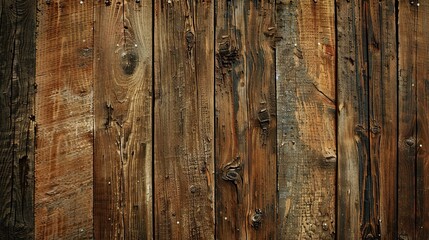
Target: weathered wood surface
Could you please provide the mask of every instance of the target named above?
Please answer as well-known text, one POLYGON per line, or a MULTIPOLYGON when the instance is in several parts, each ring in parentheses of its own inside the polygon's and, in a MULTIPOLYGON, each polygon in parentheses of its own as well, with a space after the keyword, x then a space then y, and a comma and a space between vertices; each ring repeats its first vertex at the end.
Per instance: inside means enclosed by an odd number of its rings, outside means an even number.
POLYGON ((337 239, 361 239, 378 233, 378 229, 373 228, 376 224, 374 198, 372 188, 375 183, 372 173, 369 148, 370 143, 369 138, 369 87, 367 60, 368 56, 368 47, 366 26, 368 21, 367 14, 368 2, 361 0, 353 0, 349 1, 337 1, 337 57, 338 61, 337 78, 337 119, 338 123, 337 130, 338 144, 337 195, 337 239))
POLYGON ((214 88, 214 57, 213 53, 214 31, 214 1, 194 0, 182 1, 171 0, 167 1, 155 1, 154 12, 155 26, 154 59, 155 78, 154 125, 154 158, 155 239, 214 239, 214 191, 213 134, 214 104, 213 100, 214 88))
POLYGON ((95 239, 152 239, 153 234, 152 211, 152 38, 152 1, 144 0, 139 3, 129 0, 113 2, 99 1, 95 3, 94 30, 94 109, 95 113, 94 168, 94 207, 95 239))
POLYGON ((35 234, 37 239, 85 239, 92 238, 93 232, 93 223, 92 219, 93 199, 93 101, 93 33, 92 28, 93 8, 91 3, 68 0, 56 1, 40 1, 38 3, 38 21, 36 79, 37 86, 35 119, 37 123, 36 142, 35 182, 35 234))
POLYGON ((34 175, 34 114, 35 46, 36 13, 35 6, 32 1, 24 0, 15 1, 9 0, 1 0, 0 5, 0 239, 33 239, 34 218, 33 213, 34 175))
POLYGON ((429 34, 427 30, 427 24, 429 20, 429 3, 425 1, 399 1, 399 17, 398 21, 399 39, 399 49, 398 53, 399 71, 399 135, 398 144, 399 148, 398 175, 398 239, 426 239, 429 235, 429 161, 428 149, 429 133, 428 125, 429 87, 429 34))
POLYGON ((274 1, 218 1, 216 8, 216 91, 215 95, 216 103, 215 141, 216 155, 216 239, 275 239, 276 231, 276 118, 274 40, 275 36, 274 1))
POLYGON ((415 4, 417 12, 416 13, 417 16, 415 28, 416 34, 416 46, 415 65, 416 77, 415 77, 417 92, 417 107, 416 111, 417 115, 416 119, 417 123, 416 143, 418 144, 417 149, 418 147, 416 158, 416 191, 416 235, 415 239, 429 239, 429 33, 428 29, 429 19, 429 1, 417 1, 415 4))
POLYGON ((102 0, 98 1, 78 0, 0 0, 0 239, 327 239, 426 239, 429 235, 429 49, 429 3, 425 1, 312 0, 308 1, 272 0, 246 1, 236 0, 102 0))
POLYGON ((335 235, 335 175, 336 171, 335 86, 335 33, 334 20, 335 14, 334 1, 277 1, 277 19, 278 33, 276 70, 277 88, 277 114, 279 123, 277 132, 278 146, 279 225, 278 239, 332 239, 335 235))
POLYGON ((397 100, 396 35, 395 12, 395 1, 376 2, 360 1, 338 3, 338 86, 338 144, 339 154, 338 177, 339 189, 337 197, 338 209, 338 239, 352 236, 354 238, 375 238, 392 239, 397 237, 396 199, 397 139, 397 108, 394 104, 397 100))
POLYGON ((366 60, 369 86, 369 124, 370 161, 364 164, 362 170, 364 174, 362 178, 363 189, 361 193, 361 202, 369 202, 369 206, 361 210, 361 218, 365 221, 363 227, 363 237, 371 237, 381 239, 397 239, 397 195, 396 191, 397 169, 397 104, 397 81, 397 69, 396 12, 394 0, 388 0, 383 2, 369 1, 364 5, 364 11, 366 22, 366 38, 367 56, 366 60), (371 221, 368 223, 368 216, 371 221))

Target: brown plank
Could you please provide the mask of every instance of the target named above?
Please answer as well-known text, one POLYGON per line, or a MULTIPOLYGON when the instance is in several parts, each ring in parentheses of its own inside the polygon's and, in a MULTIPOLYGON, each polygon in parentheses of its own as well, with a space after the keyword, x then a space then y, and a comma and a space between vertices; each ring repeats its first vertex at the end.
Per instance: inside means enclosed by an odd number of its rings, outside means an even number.
POLYGON ((170 0, 166 1, 155 1, 155 28, 154 57, 155 81, 154 124, 155 210, 155 239, 214 239, 214 222, 213 135, 214 105, 213 99, 214 91, 214 57, 213 53, 214 21, 214 1, 201 0, 195 1, 190 0, 186 1, 170 0))
POLYGON ((409 1, 401 0, 398 6, 398 36, 399 40, 398 47, 398 85, 399 83, 398 92, 398 236, 399 239, 415 239, 415 234, 416 208, 415 204, 416 198, 416 161, 417 147, 416 131, 417 117, 416 113, 417 107, 416 77, 417 35, 416 28, 418 16, 416 4, 411 5, 409 1))
POLYGON ((55 0, 48 1, 40 0, 38 4, 38 25, 37 48, 36 79, 37 84, 36 105, 37 136, 35 174, 35 233, 37 239, 90 239, 93 235, 92 205, 93 192, 92 168, 93 152, 93 91, 92 87, 93 71, 93 35, 92 30, 93 10, 92 3, 88 1, 81 2, 72 0, 59 1, 55 0))
POLYGON ((274 1, 267 1, 217 1, 216 12, 216 81, 215 88, 216 120, 215 124, 216 164, 216 239, 274 239, 276 235, 276 119, 274 40, 275 36, 274 1))
POLYGON ((337 156, 336 152, 335 97, 335 33, 334 22, 335 14, 334 1, 295 1, 283 0, 277 2, 277 21, 279 41, 277 43, 277 111, 279 125, 277 133, 278 143, 279 230, 277 239, 332 239, 335 235, 335 177, 337 156))
POLYGON ((153 235, 152 212, 152 37, 152 1, 146 0, 138 1, 124 0, 126 1, 98 1, 95 5, 95 24, 94 29, 95 60, 94 107, 95 114, 94 169, 94 223, 96 239, 151 239, 153 235))
POLYGON ((363 230, 362 236, 380 239, 395 239, 397 235, 396 198, 397 187, 396 183, 397 157, 397 104, 397 87, 396 20, 396 8, 394 0, 382 1, 384 2, 370 1, 365 5, 366 25, 367 66, 369 86, 369 101, 370 161, 363 166, 363 181, 364 201, 368 201, 369 207, 364 209, 364 221, 367 221, 366 213, 371 214, 369 225, 361 226, 363 230))
POLYGON ((428 29, 429 17, 429 2, 421 0, 415 3, 417 17, 416 22, 416 41, 415 70, 416 74, 415 78, 417 91, 417 129, 416 136, 418 146, 416 162, 416 239, 429 239, 429 33, 428 29))
POLYGON ((337 13, 337 57, 338 61, 337 78, 337 102, 338 114, 337 121, 338 157, 337 184, 337 239, 357 239, 374 237, 378 235, 376 216, 377 208, 373 192, 376 181, 372 173, 369 148, 369 101, 368 47, 366 26, 368 22, 368 1, 356 0, 336 1, 337 13))
POLYGON ((33 197, 34 191, 34 130, 35 124, 34 120, 35 42, 36 16, 35 5, 33 1, 19 0, 21 1, 4 0, 0 2, 0 133, 0 239, 34 239, 33 197))

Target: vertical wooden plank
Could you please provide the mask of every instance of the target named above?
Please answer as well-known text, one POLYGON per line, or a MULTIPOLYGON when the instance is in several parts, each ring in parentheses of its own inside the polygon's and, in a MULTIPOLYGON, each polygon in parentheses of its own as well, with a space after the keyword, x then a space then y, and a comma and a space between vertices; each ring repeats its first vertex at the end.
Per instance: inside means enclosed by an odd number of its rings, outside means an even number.
POLYGON ((213 134, 214 106, 213 100, 214 90, 214 57, 213 53, 214 19, 214 2, 210 0, 189 0, 185 1, 169 0, 156 0, 155 5, 155 41, 154 45, 155 69, 154 150, 155 178, 155 239, 214 239, 214 223, 213 134))
POLYGON ((93 181, 92 177, 93 143, 93 90, 92 86, 93 72, 93 35, 92 31, 93 9, 91 1, 57 0, 46 1, 40 0, 38 4, 38 22, 36 80, 37 84, 36 105, 37 136, 35 174, 35 231, 37 239, 89 239, 93 237, 92 199, 93 181))
POLYGON ((153 235, 152 212, 152 37, 152 0, 143 0, 138 2, 130 0, 122 1, 99 1, 95 3, 95 34, 94 38, 95 50, 95 88, 94 93, 95 105, 95 145, 94 174, 95 188, 94 209, 95 235, 96 239, 151 239, 153 235))
POLYGON ((416 198, 416 161, 417 147, 416 133, 417 115, 416 111, 417 107, 416 77, 417 35, 417 27, 418 13, 417 15, 418 8, 413 4, 406 0, 402 0, 398 2, 398 61, 398 85, 399 83, 398 92, 398 236, 399 239, 415 239, 415 234, 416 208, 415 204, 416 198))
POLYGON ((17 1, 7 0, 1 0, 0 6, 0 137, 0 239, 34 239, 33 199, 34 189, 34 120, 35 40, 36 18, 36 6, 33 1, 21 0, 17 1))
POLYGON ((360 0, 352 0, 348 1, 336 1, 337 13, 337 57, 338 61, 337 78, 337 91, 338 125, 337 132, 338 146, 337 199, 337 239, 358 239, 368 237, 376 231, 372 228, 376 225, 374 213, 377 212, 372 188, 376 184, 370 166, 372 165, 369 158, 369 127, 368 108, 369 94, 368 69, 367 64, 368 58, 367 33, 366 28, 368 20, 367 18, 368 2, 360 0))
POLYGON ((416 162, 416 239, 425 239, 429 238, 429 33, 428 29, 429 17, 429 2, 421 0, 415 3, 417 17, 416 22, 416 44, 415 67, 416 74, 415 78, 417 90, 417 131, 416 136, 418 146, 416 162))
POLYGON ((216 106, 215 140, 216 148, 216 239, 274 239, 276 235, 276 112, 275 85, 275 62, 274 42, 275 32, 274 1, 217 1, 216 10, 216 92, 215 96, 216 106))
POLYGON ((335 48, 335 27, 334 22, 335 14, 334 1, 296 1, 282 0, 277 2, 277 21, 279 41, 277 45, 277 112, 279 123, 277 134, 278 144, 279 230, 278 239, 332 239, 335 235, 335 179, 337 156, 336 150, 335 97, 335 48))
POLYGON ((365 5, 367 41, 369 94, 370 98, 369 103, 370 161, 364 165, 364 173, 363 184, 365 196, 363 200, 372 205, 364 209, 364 221, 367 213, 372 215, 369 225, 363 226, 363 237, 383 239, 395 239, 397 235, 396 199, 397 185, 396 186, 397 158, 397 104, 397 81, 397 76, 396 11, 395 0, 388 0, 383 2, 370 1, 365 5))

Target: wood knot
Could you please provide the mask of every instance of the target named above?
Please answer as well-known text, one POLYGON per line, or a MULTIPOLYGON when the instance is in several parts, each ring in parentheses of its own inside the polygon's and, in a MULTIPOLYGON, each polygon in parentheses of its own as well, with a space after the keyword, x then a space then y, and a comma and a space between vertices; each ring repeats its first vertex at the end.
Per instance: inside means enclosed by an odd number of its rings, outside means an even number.
POLYGON ((219 49, 217 55, 216 53, 219 64, 223 67, 231 67, 234 62, 239 58, 239 52, 238 48, 232 47, 230 45, 229 41, 224 41, 226 42, 219 43, 219 49))
POLYGON ((239 157, 237 157, 232 163, 228 164, 224 167, 223 168, 223 174, 222 179, 226 181, 230 181, 234 183, 235 185, 239 185, 241 183, 242 179, 242 178, 239 172, 241 169, 241 168, 238 162, 239 162, 239 157))
POLYGON ((270 121, 269 116, 269 114, 266 108, 263 109, 262 108, 258 114, 258 120, 260 124, 261 129, 266 130, 268 129, 269 121, 270 121))
POLYGON ((195 37, 193 32, 191 31, 187 31, 185 35, 186 40, 187 44, 188 51, 189 51, 193 48, 195 41, 195 37))
POLYGON ((124 74, 128 75, 132 75, 135 71, 136 67, 138 63, 138 55, 134 52, 126 52, 122 54, 121 59, 121 66, 124 73, 124 74))
POLYGON ((251 224, 252 228, 256 229, 255 230, 259 229, 260 226, 262 221, 262 214, 263 216, 261 209, 256 209, 254 213, 252 215, 250 221, 251 219, 251 224))
POLYGON ((411 137, 407 139, 406 138, 405 143, 410 147, 411 147, 415 145, 415 139, 411 137))

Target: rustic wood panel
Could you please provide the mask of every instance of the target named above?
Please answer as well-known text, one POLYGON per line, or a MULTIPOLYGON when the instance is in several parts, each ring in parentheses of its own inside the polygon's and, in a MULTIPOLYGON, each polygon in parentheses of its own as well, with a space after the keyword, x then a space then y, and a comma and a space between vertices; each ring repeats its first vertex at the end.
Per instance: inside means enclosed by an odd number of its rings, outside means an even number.
POLYGON ((394 0, 382 1, 384 2, 369 1, 364 6, 366 25, 366 44, 368 56, 366 60, 369 86, 369 113, 370 149, 370 161, 363 164, 363 169, 361 201, 366 201, 369 205, 362 209, 360 219, 364 221, 366 225, 361 226, 364 237, 387 239, 395 239, 397 235, 396 199, 397 145, 397 104, 397 80, 397 74, 396 13, 394 0))
POLYGON ((88 1, 60 0, 40 1, 38 3, 38 21, 36 79, 37 85, 36 104, 37 140, 36 145, 35 182, 35 233, 37 239, 90 239, 93 235, 92 205, 93 191, 92 165, 93 155, 93 90, 92 86, 93 74, 93 34, 92 30, 93 10, 92 3, 88 1))
POLYGON ((417 13, 418 9, 415 5, 411 5, 409 1, 399 1, 398 18, 398 38, 399 42, 398 51, 398 66, 399 70, 398 75, 398 173, 398 234, 399 239, 415 239, 415 216, 416 208, 415 204, 416 198, 416 181, 415 183, 417 144, 416 145, 417 119, 416 111, 417 105, 416 75, 417 37, 416 27, 417 21, 417 13))
POLYGON ((333 239, 335 232, 335 183, 336 163, 335 94, 335 31, 334 22, 335 14, 334 1, 287 1, 277 1, 277 18, 278 32, 276 76, 277 80, 277 112, 279 124, 277 133, 278 145, 278 177, 279 199, 279 239, 333 239))
POLYGON ((416 158, 416 231, 416 235, 415 239, 429 239, 429 33, 428 29, 429 17, 429 1, 416 1, 415 5, 416 11, 416 22, 415 29, 416 35, 415 56, 412 57, 415 59, 415 86, 417 89, 417 115, 416 119, 417 129, 416 136, 418 147, 416 158))
POLYGON ((3 0, 0 3, 0 135, 0 239, 34 239, 33 199, 34 189, 34 125, 35 61, 35 44, 36 10, 32 1, 22 0, 17 1, 3 0))
POLYGON ((274 1, 217 1, 216 12, 216 91, 215 95, 216 107, 215 138, 216 150, 216 239, 274 239, 276 232, 276 117, 274 40, 275 36, 274 1))
POLYGON ((170 0, 166 1, 155 1, 155 40, 154 44, 155 94, 154 122, 155 212, 155 239, 214 239, 214 203, 213 132, 214 104, 213 100, 214 90, 214 53, 213 48, 214 28, 214 1, 200 0, 195 1, 191 0, 185 1, 170 0))
POLYGON ((371 170, 372 163, 369 157, 370 153, 369 128, 369 96, 368 47, 366 26, 368 22, 368 1, 351 0, 349 1, 336 1, 337 13, 337 57, 338 61, 337 78, 337 91, 338 125, 337 129, 338 149, 337 196, 337 239, 358 239, 377 235, 378 229, 374 229, 377 223, 376 215, 377 211, 376 201, 373 190, 375 180, 371 170))
POLYGON ((152 1, 144 0, 138 2, 129 0, 123 1, 98 1, 95 5, 95 31, 94 35, 95 53, 94 105, 95 109, 94 174, 95 187, 94 192, 94 209, 95 235, 96 239, 151 239, 153 235, 152 210, 152 43, 153 39, 152 28, 152 1))

